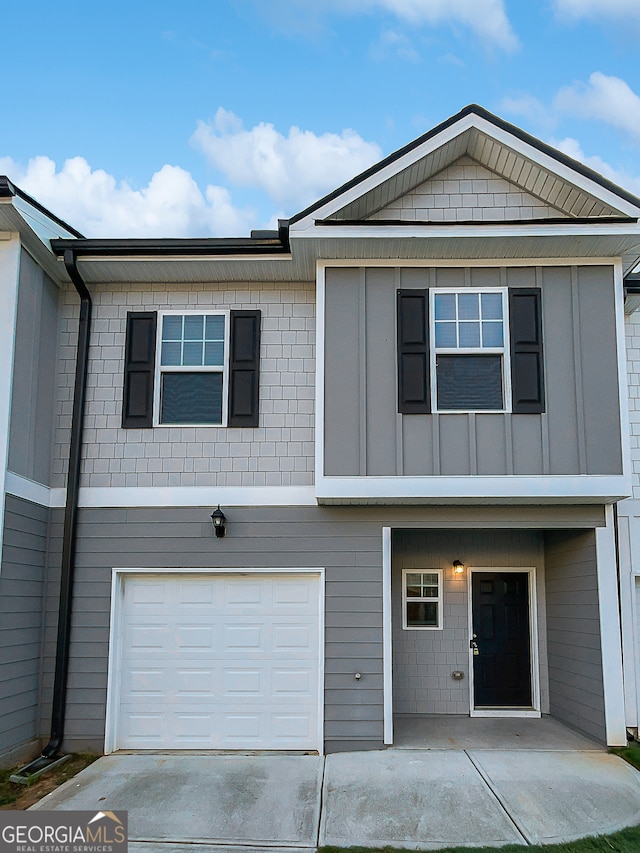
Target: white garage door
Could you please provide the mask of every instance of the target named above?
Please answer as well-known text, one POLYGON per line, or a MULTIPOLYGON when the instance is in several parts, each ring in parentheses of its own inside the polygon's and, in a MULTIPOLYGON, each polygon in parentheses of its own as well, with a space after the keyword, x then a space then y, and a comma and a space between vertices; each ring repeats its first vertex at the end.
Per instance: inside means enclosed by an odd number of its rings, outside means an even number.
POLYGON ((152 749, 319 749, 319 705, 320 595, 318 575, 250 574, 246 575, 178 574, 162 575, 130 575, 125 577, 121 621, 121 658, 115 748, 152 749))

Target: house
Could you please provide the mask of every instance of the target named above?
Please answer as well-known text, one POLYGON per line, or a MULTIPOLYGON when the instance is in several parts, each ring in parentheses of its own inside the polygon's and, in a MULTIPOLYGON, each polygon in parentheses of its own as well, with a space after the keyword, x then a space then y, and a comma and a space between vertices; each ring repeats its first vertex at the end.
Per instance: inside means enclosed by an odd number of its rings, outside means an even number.
POLYGON ((534 717, 548 714, 610 745, 626 742, 629 649, 622 650, 615 505, 632 495, 624 319, 624 280, 640 258, 640 199, 483 109, 472 105, 271 231, 240 239, 85 239, 5 180, 0 187, 0 270, 5 328, 0 438, 6 451, 1 608, 0 755, 42 742, 49 754, 57 749, 270 749, 326 752, 384 747, 409 718, 435 714, 534 717))

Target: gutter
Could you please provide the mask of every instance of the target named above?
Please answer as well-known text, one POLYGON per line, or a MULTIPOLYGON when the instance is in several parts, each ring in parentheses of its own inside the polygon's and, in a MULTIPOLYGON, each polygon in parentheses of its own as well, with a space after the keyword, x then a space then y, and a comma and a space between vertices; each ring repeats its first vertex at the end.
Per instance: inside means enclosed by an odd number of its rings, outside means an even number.
POLYGON ((92 300, 86 285, 79 273, 73 248, 66 248, 64 252, 64 266, 80 298, 80 314, 79 319, 68 472, 64 521, 57 639, 50 739, 40 756, 10 777, 12 781, 28 784, 33 778, 65 760, 68 756, 55 759, 62 746, 64 734, 73 595, 79 486, 80 478, 83 423, 91 325, 92 300))

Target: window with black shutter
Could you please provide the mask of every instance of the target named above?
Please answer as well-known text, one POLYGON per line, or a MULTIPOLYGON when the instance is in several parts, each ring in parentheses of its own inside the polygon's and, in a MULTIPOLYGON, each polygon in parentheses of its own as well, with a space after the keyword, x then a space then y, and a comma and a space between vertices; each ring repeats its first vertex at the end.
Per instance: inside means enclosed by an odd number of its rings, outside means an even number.
POLYGON ((127 325, 123 411, 123 427, 151 427, 155 424, 190 426, 258 426, 260 311, 226 311, 173 311, 128 313, 127 325))
POLYGON ((465 411, 510 411, 514 414, 537 414, 545 411, 541 289, 537 288, 498 288, 454 290, 447 288, 434 288, 430 290, 399 290, 397 294, 398 392, 398 411, 404 414, 465 411))

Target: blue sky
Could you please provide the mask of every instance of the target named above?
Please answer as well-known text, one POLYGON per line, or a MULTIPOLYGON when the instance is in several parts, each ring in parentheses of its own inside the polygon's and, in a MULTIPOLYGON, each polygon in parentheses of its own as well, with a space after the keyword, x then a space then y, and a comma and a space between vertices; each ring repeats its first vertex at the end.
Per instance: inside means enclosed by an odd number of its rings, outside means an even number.
POLYGON ((182 0, 178 3, 161 0, 60 0, 55 4, 41 0, 1 0, 4 80, 0 129, 0 171, 88 236, 242 236, 292 214, 472 102, 479 104, 640 194, 640 0, 182 0))

